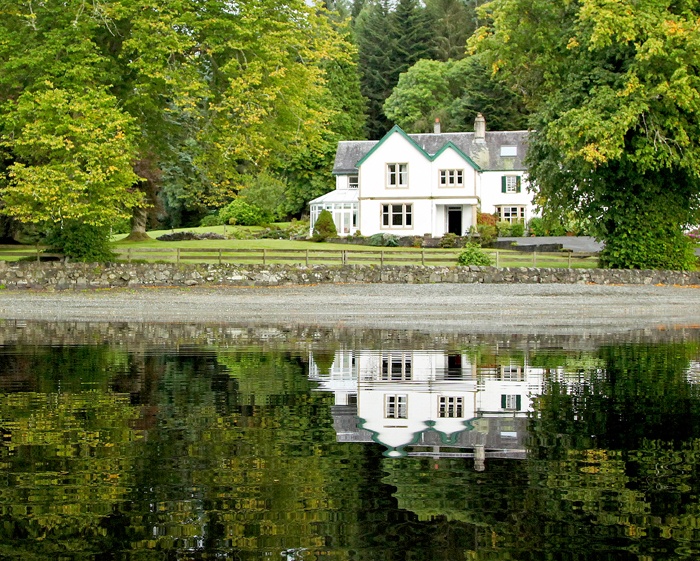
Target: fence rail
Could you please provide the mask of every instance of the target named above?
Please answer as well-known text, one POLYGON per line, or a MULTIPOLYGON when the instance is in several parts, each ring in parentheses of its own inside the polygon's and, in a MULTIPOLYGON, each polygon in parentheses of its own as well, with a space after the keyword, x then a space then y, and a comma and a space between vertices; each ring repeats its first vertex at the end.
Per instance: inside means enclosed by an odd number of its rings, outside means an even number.
MULTIPOLYGON (((318 264, 345 265, 354 264, 389 265, 425 265, 440 266, 455 265, 461 249, 425 249, 417 250, 385 248, 344 250, 326 249, 200 248, 173 248, 117 247, 115 251, 119 260, 130 262, 216 263, 259 264, 298 264, 311 265, 318 264)), ((556 252, 535 252, 529 253, 486 249, 486 253, 490 255, 495 267, 534 267, 541 266, 564 267, 597 267, 597 255, 588 253, 556 252)), ((0 245, 0 260, 36 260, 61 258, 61 254, 47 253, 44 246, 0 245)))

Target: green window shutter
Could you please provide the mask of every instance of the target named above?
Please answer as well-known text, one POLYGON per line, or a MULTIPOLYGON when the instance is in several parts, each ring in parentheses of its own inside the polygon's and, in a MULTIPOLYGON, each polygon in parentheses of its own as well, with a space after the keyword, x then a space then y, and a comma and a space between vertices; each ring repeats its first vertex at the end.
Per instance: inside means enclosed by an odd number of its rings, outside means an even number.
POLYGON ((520 411, 521 409, 522 402, 521 395, 517 395, 516 398, 516 410, 520 411))
POLYGON ((521 192, 521 177, 519 176, 517 176, 516 181, 516 192, 519 193, 521 192))
POLYGON ((506 193, 506 176, 502 176, 502 193, 506 193))
POLYGON ((506 408, 506 395, 501 395, 501 408, 504 409, 506 408))

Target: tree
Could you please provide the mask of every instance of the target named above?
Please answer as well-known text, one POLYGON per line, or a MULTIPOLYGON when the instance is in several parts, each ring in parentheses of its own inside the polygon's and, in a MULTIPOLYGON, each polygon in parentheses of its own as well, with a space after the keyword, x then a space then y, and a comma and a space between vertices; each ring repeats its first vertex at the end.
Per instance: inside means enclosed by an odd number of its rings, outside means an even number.
MULTIPOLYGON (((146 7, 136 0, 117 0, 89 4, 76 0, 21 4, 0 0, 0 120, 5 186, 16 190, 31 183, 46 190, 60 185, 66 209, 72 211, 77 220, 90 224, 97 216, 104 223, 122 215, 125 209, 134 209, 133 229, 145 233, 145 197, 153 210, 158 210, 160 197, 168 203, 163 207, 185 217, 188 212, 202 213, 210 206, 221 206, 235 197, 244 177, 279 167, 290 155, 323 142, 334 109, 325 105, 327 68, 333 63, 353 65, 351 47, 333 28, 326 14, 300 0, 285 2, 242 0, 233 11, 230 4, 211 0, 157 0, 146 7), (80 158, 57 162, 58 144, 52 148, 51 160, 28 160, 17 140, 31 143, 29 127, 22 140, 22 103, 51 103, 44 98, 32 100, 46 90, 65 91, 65 107, 55 115, 43 110, 33 127, 58 139, 69 126, 71 104, 78 98, 87 117, 85 143, 70 146, 74 154, 84 149, 90 172, 80 158), (118 180, 124 195, 118 202, 119 213, 104 205, 103 199, 94 200, 90 212, 73 204, 88 172, 114 190, 118 180), (114 132, 109 142, 102 142, 98 130, 114 132), (96 142, 87 144, 93 122, 96 142), (73 173, 82 164, 82 177, 73 173), (121 125, 123 135, 113 131, 121 125), (107 179, 95 175, 97 168, 107 179), (100 126, 115 123, 111 129, 100 126)), ((5 211, 12 216, 31 216, 27 209, 5 195, 5 211)), ((45 198, 41 204, 56 214, 52 201, 45 198)))
POLYGON ((431 132, 435 119, 439 118, 444 132, 473 130, 474 118, 481 112, 492 130, 520 130, 525 128, 527 116, 522 100, 503 83, 494 78, 479 56, 471 56, 457 61, 420 60, 399 77, 398 83, 384 104, 384 113, 392 120, 408 132, 431 132))
POLYGON ((606 243, 600 261, 609 267, 690 269, 696 265, 690 241, 682 232, 687 225, 700 221, 700 103, 698 16, 700 12, 695 2, 673 2, 653 0, 647 2, 591 0, 555 3, 544 0, 495 0, 484 8, 491 21, 473 37, 471 45, 484 53, 499 75, 523 93, 534 113, 529 154, 529 175, 546 214, 562 215, 571 209, 591 221, 595 236, 606 243))
POLYGON ((380 138, 392 127, 383 112, 383 105, 398 81, 399 75, 422 58, 432 58, 432 41, 429 16, 425 8, 421 6, 414 0, 400 0, 395 7, 387 0, 376 0, 366 4, 355 21, 355 34, 358 47, 362 94, 367 98, 367 124, 366 129, 368 138, 380 138))

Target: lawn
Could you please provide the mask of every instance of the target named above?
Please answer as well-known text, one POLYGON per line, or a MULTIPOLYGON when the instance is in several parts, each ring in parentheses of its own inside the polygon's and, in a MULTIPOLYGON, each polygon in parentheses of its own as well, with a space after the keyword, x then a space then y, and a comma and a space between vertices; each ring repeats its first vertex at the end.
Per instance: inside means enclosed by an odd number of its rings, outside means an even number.
MULTIPOLYGON (((230 235, 234 231, 250 233, 263 228, 230 226, 213 226, 209 227, 149 231, 150 240, 139 242, 124 241, 126 234, 114 235, 114 248, 119 256, 119 260, 155 262, 204 262, 213 263, 230 261, 240 263, 273 263, 332 264, 351 263, 397 265, 454 265, 461 249, 427 249, 408 247, 377 247, 362 245, 339 244, 292 240, 258 239, 191 240, 171 242, 156 240, 158 236, 169 233, 187 231, 200 233, 207 232, 230 235)), ((552 267, 597 268, 597 257, 580 258, 573 255, 570 260, 567 253, 528 253, 506 250, 485 249, 494 263, 501 267, 552 267)), ((36 256, 36 249, 32 246, 0 247, 0 260, 15 260, 36 256)))

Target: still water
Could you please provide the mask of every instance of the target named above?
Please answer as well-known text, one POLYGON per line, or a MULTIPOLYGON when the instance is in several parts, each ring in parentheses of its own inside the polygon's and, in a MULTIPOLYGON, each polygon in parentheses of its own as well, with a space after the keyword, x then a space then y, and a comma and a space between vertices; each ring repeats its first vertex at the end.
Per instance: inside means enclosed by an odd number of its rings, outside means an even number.
POLYGON ((495 560, 622 560, 649 561, 697 559, 700 551, 700 330, 682 330, 609 336, 588 334, 561 336, 456 335, 287 328, 252 329, 225 327, 6 323, 0 337, 0 559, 171 560, 495 560))

